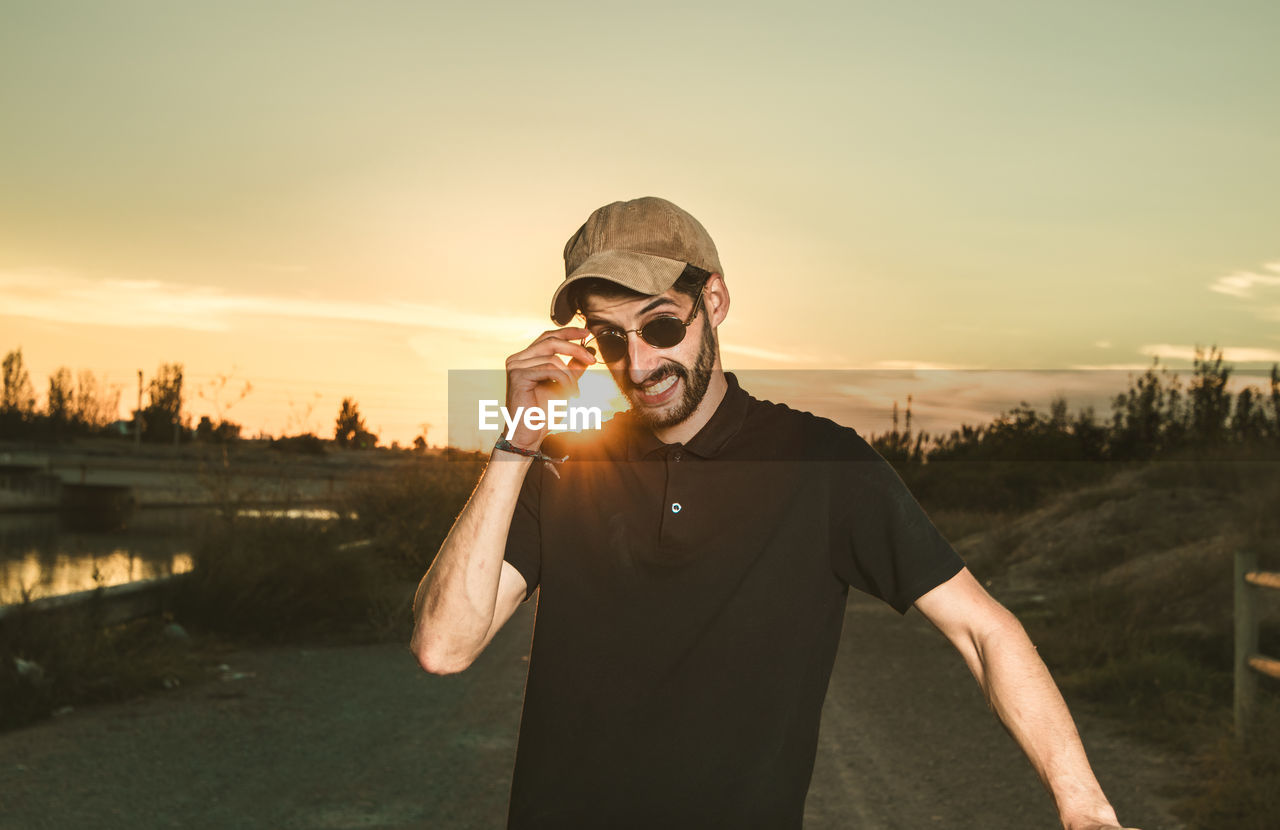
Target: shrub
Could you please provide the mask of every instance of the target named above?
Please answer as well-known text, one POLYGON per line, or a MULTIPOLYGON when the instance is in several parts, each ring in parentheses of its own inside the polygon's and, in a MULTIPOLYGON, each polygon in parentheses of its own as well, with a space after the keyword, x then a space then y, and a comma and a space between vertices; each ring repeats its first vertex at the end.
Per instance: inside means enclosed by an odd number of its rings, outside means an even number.
POLYGON ((194 572, 181 583, 173 601, 179 621, 205 629, 257 640, 277 641, 326 632, 347 631, 367 623, 371 601, 380 594, 385 577, 378 562, 365 550, 341 545, 338 530, 330 523, 278 518, 223 520, 210 521, 193 553, 194 572))
POLYGON ((346 489, 345 512, 353 513, 348 535, 372 540, 374 550, 388 563, 396 577, 419 580, 430 565, 437 551, 469 497, 484 467, 484 456, 454 460, 435 458, 415 459, 412 463, 367 474, 346 489))

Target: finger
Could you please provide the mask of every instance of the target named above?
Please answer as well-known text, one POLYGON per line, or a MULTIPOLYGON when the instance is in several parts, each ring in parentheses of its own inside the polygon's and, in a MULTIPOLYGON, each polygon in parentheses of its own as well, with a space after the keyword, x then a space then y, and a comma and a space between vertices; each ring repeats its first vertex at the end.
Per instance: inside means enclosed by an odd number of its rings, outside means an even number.
POLYGON ((553 355, 531 355, 533 356, 521 357, 512 356, 514 357, 508 361, 507 368, 508 372, 521 370, 537 366, 548 365, 554 365, 564 368, 566 364, 553 355))
POLYGON ((571 397, 578 393, 576 381, 563 365, 549 362, 521 369, 512 375, 513 387, 517 389, 522 387, 526 393, 534 390, 541 386, 545 387, 542 391, 552 397, 571 397))
POLYGON ((571 375, 576 379, 580 379, 589 367, 588 365, 580 362, 575 359, 568 364, 567 368, 571 375))
POLYGON ((537 354, 560 354, 582 360, 589 364, 595 362, 595 356, 593 352, 585 347, 579 342, 566 338, 555 337, 542 340, 530 347, 529 352, 537 354))
POLYGON ((590 334, 590 330, 583 327, 565 327, 558 329, 545 331, 534 340, 531 346, 550 338, 571 339, 582 339, 590 334))
POLYGON ((576 398, 581 394, 576 378, 567 370, 562 367, 560 373, 554 377, 549 379, 548 383, 554 385, 550 397, 567 399, 576 398))
POLYGON ((516 368, 513 374, 517 375, 519 380, 537 383, 547 382, 559 385, 567 396, 575 396, 580 392, 575 378, 559 360, 545 358, 540 361, 516 368))
POLYGON ((596 362, 594 353, 579 343, 559 338, 548 338, 537 342, 513 357, 521 357, 533 355, 545 355, 560 354, 585 363, 589 365, 596 362))

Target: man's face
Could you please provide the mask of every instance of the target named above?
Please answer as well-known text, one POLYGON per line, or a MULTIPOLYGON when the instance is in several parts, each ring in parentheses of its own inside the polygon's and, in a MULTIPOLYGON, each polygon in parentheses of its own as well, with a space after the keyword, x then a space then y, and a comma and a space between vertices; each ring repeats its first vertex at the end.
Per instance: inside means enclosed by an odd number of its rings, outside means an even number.
POLYGON ((583 307, 586 327, 596 334, 609 330, 627 332, 627 355, 607 365, 619 389, 629 401, 636 417, 650 428, 659 429, 676 425, 690 416, 705 397, 716 361, 716 342, 714 330, 708 321, 705 302, 687 329, 683 340, 675 346, 661 350, 650 345, 635 332, 656 317, 673 316, 686 321, 696 299, 672 289, 661 295, 626 299, 600 294, 587 294, 583 307))

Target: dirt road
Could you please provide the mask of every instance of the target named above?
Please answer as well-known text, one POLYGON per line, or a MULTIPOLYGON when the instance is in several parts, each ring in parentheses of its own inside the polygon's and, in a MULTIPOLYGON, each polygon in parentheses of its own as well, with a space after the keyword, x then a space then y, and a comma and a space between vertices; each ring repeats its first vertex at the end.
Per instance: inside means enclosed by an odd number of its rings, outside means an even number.
MULTIPOLYGON (((335 830, 410 828, 501 828, 503 823, 532 623, 532 603, 527 603, 468 672, 444 678, 424 674, 403 645, 263 649, 224 656, 228 679, 162 693, 129 703, 86 708, 31 728, 0 736, 0 828, 19 830, 46 828, 328 828, 335 830)), ((1048 797, 1013 743, 994 720, 958 655, 914 611, 905 618, 861 596, 852 599, 823 718, 820 749, 806 809, 806 830, 904 828, 1052 828, 1058 825, 1048 797)), ((1091 719, 1081 719, 1082 732, 1098 773, 1126 823, 1149 830, 1177 829, 1155 788, 1177 777, 1149 752, 1139 752, 1091 719)))

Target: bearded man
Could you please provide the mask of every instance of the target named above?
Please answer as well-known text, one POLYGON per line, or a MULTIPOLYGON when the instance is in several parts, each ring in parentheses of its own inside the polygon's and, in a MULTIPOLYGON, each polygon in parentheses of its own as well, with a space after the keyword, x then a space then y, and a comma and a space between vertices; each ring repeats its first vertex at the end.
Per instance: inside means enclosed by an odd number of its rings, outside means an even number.
POLYGON ((596 209, 565 246, 565 277, 552 297, 551 317, 558 326, 506 360, 508 410, 574 397, 583 370, 602 361, 631 406, 592 433, 550 435, 524 421, 495 445, 490 463, 418 588, 412 649, 424 669, 441 675, 467 668, 522 602, 539 595, 508 813, 508 828, 799 828, 816 755, 820 716, 852 586, 904 612, 916 607, 959 649, 997 714, 1048 786, 1067 830, 1118 827, 1116 816, 1092 772, 1064 701, 1019 622, 980 586, 886 461, 855 430, 786 405, 755 399, 722 367, 716 331, 729 314, 730 296, 712 238, 695 218, 668 201, 647 197, 596 209), (579 313, 583 326, 566 326, 579 313))

